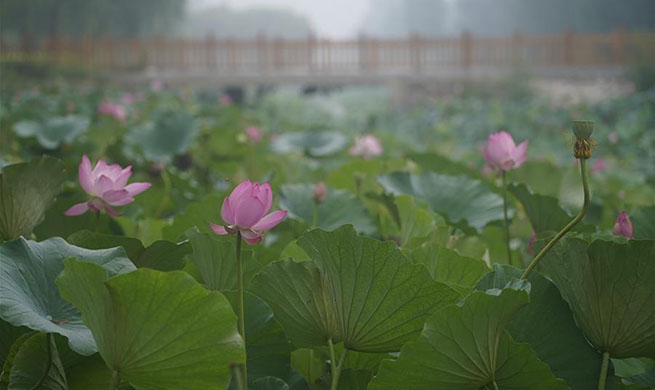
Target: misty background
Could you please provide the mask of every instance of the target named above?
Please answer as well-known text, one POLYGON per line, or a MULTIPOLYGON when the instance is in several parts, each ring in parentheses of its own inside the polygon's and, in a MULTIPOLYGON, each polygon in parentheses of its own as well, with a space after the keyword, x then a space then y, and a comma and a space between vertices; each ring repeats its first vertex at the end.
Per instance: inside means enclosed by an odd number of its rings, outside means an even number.
POLYGON ((454 36, 466 31, 479 35, 508 35, 518 32, 525 34, 547 34, 570 30, 576 32, 606 32, 618 28, 637 31, 655 29, 655 0, 416 0, 336 0, 316 1, 294 0, 247 0, 231 1, 209 0, 58 0, 27 1, 23 0, 3 0, 0 4, 0 27, 3 40, 21 36, 40 37, 65 36, 73 39, 106 37, 119 39, 163 37, 170 38, 202 38, 206 37, 252 39, 261 34, 275 38, 306 38, 310 36, 331 39, 354 39, 362 35, 389 38, 400 38, 416 33, 426 36, 454 36))

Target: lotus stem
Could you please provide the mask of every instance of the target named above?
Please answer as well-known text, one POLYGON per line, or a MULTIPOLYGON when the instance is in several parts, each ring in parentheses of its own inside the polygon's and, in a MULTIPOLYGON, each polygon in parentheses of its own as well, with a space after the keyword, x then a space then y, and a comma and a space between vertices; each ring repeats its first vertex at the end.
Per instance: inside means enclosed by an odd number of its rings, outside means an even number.
POLYGON ((337 365, 335 354, 334 347, 331 337, 328 341, 328 344, 330 352, 330 356, 331 380, 331 390, 337 390, 338 386, 339 378, 343 368, 347 355, 348 349, 345 347, 337 365))
POLYGON ((504 220, 505 234, 507 250, 509 264, 512 265, 512 258, 510 242, 510 236, 508 215, 507 208, 507 199, 506 176, 506 171, 503 170, 501 175, 502 179, 502 190, 503 200, 504 220))
POLYGON ((110 390, 119 390, 121 381, 120 379, 120 375, 118 371, 114 370, 112 374, 112 377, 110 385, 110 390))
POLYGON ((159 204, 155 213, 156 218, 160 217, 169 201, 172 187, 170 177, 165 166, 161 173, 161 178, 163 182, 165 191, 163 196, 159 204))
POLYGON ((240 364, 232 364, 230 367, 232 372, 234 384, 234 388, 238 390, 247 390, 243 385, 242 381, 241 374, 240 364))
POLYGON ((598 384, 598 390, 605 390, 605 386, 607 375, 609 363, 610 353, 608 352, 604 352, 602 358, 601 369, 598 384))
POLYGON ((588 207, 590 198, 586 165, 586 159, 580 158, 580 164, 584 196, 584 200, 582 208, 575 218, 566 225, 553 239, 549 241, 543 249, 535 256, 521 276, 521 279, 526 279, 530 273, 549 250, 577 224, 582 220, 588 207))
POLYGON ((499 388, 496 382, 494 381, 496 380, 492 381, 493 390, 499 390, 499 388))
MULTIPOLYGON (((240 231, 237 231, 236 240, 237 274, 237 288, 238 292, 237 303, 238 329, 243 341, 245 351, 246 342, 245 325, 244 302, 243 266, 241 252, 242 239, 240 231)), ((244 382, 246 389, 247 387, 247 360, 246 359, 241 367, 241 376, 244 382)))
POLYGON ((318 206, 317 202, 313 202, 314 204, 313 209, 312 228, 314 228, 318 227, 318 221, 319 217, 318 206))
POLYGON ((46 379, 49 375, 50 370, 52 363, 52 341, 53 343, 52 337, 52 333, 46 333, 46 342, 47 358, 47 362, 45 370, 42 374, 38 381, 35 385, 31 387, 31 390, 37 390, 41 388, 46 379))

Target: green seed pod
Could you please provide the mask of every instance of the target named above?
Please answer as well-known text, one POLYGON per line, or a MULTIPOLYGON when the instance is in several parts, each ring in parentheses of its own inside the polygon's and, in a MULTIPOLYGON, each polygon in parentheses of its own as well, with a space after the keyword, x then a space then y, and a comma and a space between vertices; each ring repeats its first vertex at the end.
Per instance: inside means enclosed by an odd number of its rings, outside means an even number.
POLYGON ((577 138, 586 139, 590 138, 594 129, 594 121, 573 121, 572 128, 573 132, 577 138))

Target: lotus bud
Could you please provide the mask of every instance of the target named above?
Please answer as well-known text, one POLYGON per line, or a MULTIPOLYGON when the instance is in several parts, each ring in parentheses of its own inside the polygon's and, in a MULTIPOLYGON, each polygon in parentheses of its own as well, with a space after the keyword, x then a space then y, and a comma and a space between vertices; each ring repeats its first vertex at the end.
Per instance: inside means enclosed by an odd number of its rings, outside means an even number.
POLYGON ((326 186, 324 182, 320 182, 314 186, 312 193, 312 199, 316 204, 320 204, 323 203, 327 196, 327 190, 326 186))
POLYGON ((632 223, 629 218, 625 211, 621 211, 621 212, 617 218, 615 224, 613 228, 613 234, 620 236, 623 236, 627 238, 632 238, 634 234, 634 229, 632 223))

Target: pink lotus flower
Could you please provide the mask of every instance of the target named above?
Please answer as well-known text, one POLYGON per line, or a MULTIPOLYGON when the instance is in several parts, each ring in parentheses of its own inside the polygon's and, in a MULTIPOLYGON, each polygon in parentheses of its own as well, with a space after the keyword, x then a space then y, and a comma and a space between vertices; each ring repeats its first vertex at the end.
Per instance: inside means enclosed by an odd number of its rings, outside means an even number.
POLYGON ((609 167, 607 163, 604 160, 600 159, 595 161, 591 168, 591 173, 593 173, 600 172, 605 170, 609 167))
POLYGON ((350 155, 357 156, 361 156, 367 159, 373 156, 380 156, 383 152, 383 148, 381 143, 378 138, 371 134, 366 134, 362 136, 356 137, 355 141, 355 145, 349 151, 350 155))
POLYGON ((632 238, 634 234, 634 229, 632 223, 629 218, 625 211, 621 211, 615 223, 612 231, 614 235, 623 236, 627 238, 632 238))
POLYGON ((255 126, 248 126, 244 131, 245 133, 253 143, 258 143, 261 141, 262 137, 261 131, 259 127, 255 126))
POLYGON ((115 118, 120 121, 124 121, 127 117, 127 112, 124 106, 106 101, 103 101, 98 108, 98 112, 103 115, 111 116, 115 118))
POLYGON ((104 210, 111 215, 116 216, 121 215, 113 209, 112 206, 123 206, 132 203, 135 195, 142 193, 150 187, 151 183, 145 182, 127 183, 132 174, 131 165, 124 169, 118 164, 107 165, 104 160, 99 160, 95 167, 92 169, 90 161, 85 154, 78 168, 79 183, 86 193, 92 196, 91 200, 73 206, 65 212, 65 215, 70 216, 80 215, 89 210, 98 211, 104 210))
POLYGON ((211 223, 210 224, 211 229, 218 235, 235 234, 239 231, 246 242, 252 245, 256 244, 261 241, 265 231, 269 230, 276 226, 285 218, 287 211, 285 210, 276 211, 266 215, 272 206, 273 194, 269 183, 260 184, 251 182, 247 180, 238 185, 224 201, 221 210, 221 216, 223 220, 227 225, 221 226, 211 223))
POLYGON ((527 140, 516 146, 514 141, 511 135, 505 131, 500 131, 489 136, 488 143, 483 150, 484 157, 489 166, 496 170, 506 171, 520 166, 527 160, 527 150, 528 142, 527 140))
POLYGON ((320 181, 322 182, 317 183, 313 189, 312 194, 312 199, 316 204, 320 204, 324 202, 327 196, 327 188, 324 182, 320 181))

